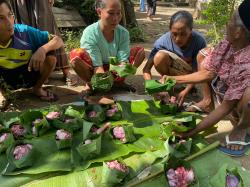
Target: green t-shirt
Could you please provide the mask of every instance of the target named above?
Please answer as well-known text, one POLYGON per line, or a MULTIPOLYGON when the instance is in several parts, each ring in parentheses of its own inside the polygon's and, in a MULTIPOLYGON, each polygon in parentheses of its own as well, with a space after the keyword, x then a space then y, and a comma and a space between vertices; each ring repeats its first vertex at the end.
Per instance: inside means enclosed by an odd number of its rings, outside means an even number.
POLYGON ((121 62, 128 62, 128 60, 130 53, 130 47, 129 49, 130 42, 129 37, 129 33, 125 28, 120 25, 117 26, 115 30, 114 40, 110 43, 106 40, 103 34, 100 29, 99 23, 100 21, 97 22, 92 24, 87 27, 83 32, 80 43, 81 43, 81 48, 85 48, 89 54, 92 60, 93 66, 96 67, 101 66, 104 64, 108 64, 109 62, 109 57, 117 57, 120 63, 121 62))

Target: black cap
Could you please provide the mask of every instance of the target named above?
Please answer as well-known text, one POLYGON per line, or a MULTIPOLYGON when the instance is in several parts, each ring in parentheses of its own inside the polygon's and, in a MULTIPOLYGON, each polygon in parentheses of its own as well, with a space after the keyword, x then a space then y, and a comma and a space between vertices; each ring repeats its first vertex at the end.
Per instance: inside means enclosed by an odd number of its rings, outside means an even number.
POLYGON ((250 0, 244 0, 240 5, 238 9, 239 15, 242 21, 246 28, 250 31, 250 0))

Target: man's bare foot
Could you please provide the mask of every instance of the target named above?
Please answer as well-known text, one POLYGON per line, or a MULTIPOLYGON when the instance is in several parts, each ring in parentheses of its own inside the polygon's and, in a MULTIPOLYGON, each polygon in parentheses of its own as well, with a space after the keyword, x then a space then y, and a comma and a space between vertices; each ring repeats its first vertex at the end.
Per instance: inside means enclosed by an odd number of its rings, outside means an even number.
POLYGON ((37 89, 33 89, 34 94, 42 100, 42 101, 53 102, 58 100, 58 96, 51 91, 49 90, 45 90, 41 88, 37 89))
MULTIPOLYGON (((239 129, 235 128, 231 133, 229 136, 229 141, 236 141, 245 142, 245 139, 247 134, 247 130, 245 129, 239 129)), ((243 145, 239 145, 235 144, 227 145, 227 143, 225 142, 221 144, 222 147, 226 147, 228 149, 234 150, 238 151, 236 150, 241 150, 243 149, 243 145)))
POLYGON ((196 111, 201 112, 210 113, 214 108, 214 106, 212 102, 210 101, 205 101, 203 100, 199 102, 192 105, 185 110, 188 112, 198 112, 196 111))

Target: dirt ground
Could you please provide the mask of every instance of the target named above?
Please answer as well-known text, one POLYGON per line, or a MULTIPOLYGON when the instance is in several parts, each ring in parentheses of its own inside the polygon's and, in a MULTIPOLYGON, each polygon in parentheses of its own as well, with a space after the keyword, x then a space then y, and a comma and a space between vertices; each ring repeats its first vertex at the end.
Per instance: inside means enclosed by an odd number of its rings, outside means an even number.
MULTIPOLYGON (((81 83, 75 87, 67 87, 62 77, 62 72, 54 72, 51 76, 48 85, 44 85, 47 87, 50 87, 51 90, 58 95, 60 99, 54 103, 50 103, 39 100, 39 98, 33 96, 30 90, 18 91, 14 93, 14 101, 9 110, 11 111, 15 110, 18 111, 22 111, 27 109, 44 107, 53 104, 64 104, 79 101, 79 93, 82 89, 81 83)), ((140 45, 144 47, 146 52, 147 58, 155 40, 168 30, 168 25, 170 16, 175 12, 179 10, 186 10, 191 12, 195 11, 191 8, 185 7, 163 7, 157 6, 157 14, 154 19, 154 21, 147 20, 145 11, 142 13, 137 11, 138 7, 135 7, 137 20, 140 26, 146 34, 146 41, 143 43, 137 43, 131 45, 140 45)), ((127 81, 137 88, 137 94, 144 94, 144 89, 142 73, 142 69, 146 61, 145 59, 142 66, 138 68, 137 74, 134 76, 128 77, 127 81)), ((210 137, 210 140, 221 140, 225 135, 229 133, 232 128, 231 124, 226 120, 219 122, 218 132, 210 137)), ((237 158, 242 164, 245 168, 250 169, 250 156, 243 156, 245 157, 237 158)), ((199 30, 201 33, 206 34, 206 26, 195 25, 195 29, 199 30)), ((152 73, 155 79, 159 77, 159 76, 153 68, 152 73)), ((197 98, 191 98, 197 101, 200 98, 196 97, 197 98)))

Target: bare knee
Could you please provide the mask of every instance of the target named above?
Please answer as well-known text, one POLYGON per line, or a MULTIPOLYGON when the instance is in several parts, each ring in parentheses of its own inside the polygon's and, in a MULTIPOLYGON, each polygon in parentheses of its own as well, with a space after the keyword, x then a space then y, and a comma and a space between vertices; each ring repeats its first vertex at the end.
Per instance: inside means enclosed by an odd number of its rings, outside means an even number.
POLYGON ((154 57, 154 66, 156 67, 163 64, 164 63, 165 65, 169 64, 170 60, 170 58, 169 54, 162 51, 159 51, 159 53, 158 51, 154 57))

